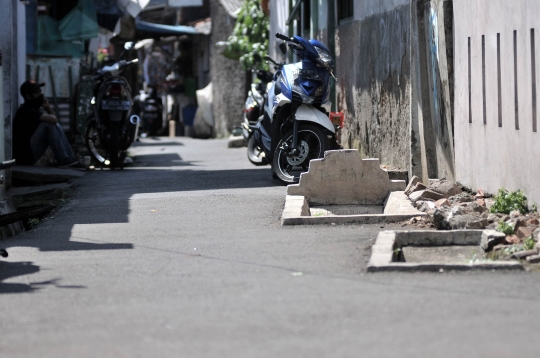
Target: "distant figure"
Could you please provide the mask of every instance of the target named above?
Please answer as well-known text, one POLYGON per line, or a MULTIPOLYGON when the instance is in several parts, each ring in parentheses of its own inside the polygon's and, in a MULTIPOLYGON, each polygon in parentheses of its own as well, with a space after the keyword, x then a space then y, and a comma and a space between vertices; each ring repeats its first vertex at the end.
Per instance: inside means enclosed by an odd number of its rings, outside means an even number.
POLYGON ((47 100, 42 93, 41 88, 46 84, 42 83, 39 84, 34 81, 25 81, 20 88, 20 92, 25 101, 17 111, 13 121, 13 158, 17 160, 17 164, 30 165, 35 164, 50 146, 54 154, 56 160, 60 167, 81 170, 86 170, 86 167, 78 161, 60 125, 55 114, 51 109, 47 100))
POLYGON ((158 90, 158 94, 162 94, 165 89, 166 79, 170 71, 171 65, 167 58, 160 47, 155 47, 153 51, 146 56, 143 66, 144 79, 146 86, 155 88, 158 90))

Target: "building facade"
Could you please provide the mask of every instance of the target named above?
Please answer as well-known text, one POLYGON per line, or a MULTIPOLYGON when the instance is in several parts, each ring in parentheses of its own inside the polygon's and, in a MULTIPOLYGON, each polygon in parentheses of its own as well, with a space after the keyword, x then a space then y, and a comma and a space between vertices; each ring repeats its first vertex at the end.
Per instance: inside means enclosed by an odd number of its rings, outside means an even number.
POLYGON ((494 194, 500 187, 510 190, 522 189, 529 197, 529 204, 540 201, 540 187, 537 181, 540 176, 540 168, 537 161, 540 155, 540 145, 538 129, 538 85, 540 34, 540 2, 533 0, 478 0, 474 1, 454 0, 455 22, 455 118, 456 176, 459 181, 472 188, 481 188, 494 194))

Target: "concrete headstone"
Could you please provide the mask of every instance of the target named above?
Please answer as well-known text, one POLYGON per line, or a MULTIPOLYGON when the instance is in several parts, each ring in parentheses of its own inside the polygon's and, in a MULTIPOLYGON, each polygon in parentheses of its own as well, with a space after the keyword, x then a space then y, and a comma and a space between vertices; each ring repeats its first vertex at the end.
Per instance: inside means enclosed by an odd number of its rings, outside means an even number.
POLYGON ((299 184, 288 186, 287 195, 304 195, 310 203, 327 204, 336 205, 340 204, 375 205, 382 204, 391 191, 403 191, 406 186, 404 180, 390 180, 387 172, 380 167, 379 159, 362 159, 357 150, 338 150, 334 151, 327 151, 324 158, 311 161, 308 172, 301 174, 299 184))

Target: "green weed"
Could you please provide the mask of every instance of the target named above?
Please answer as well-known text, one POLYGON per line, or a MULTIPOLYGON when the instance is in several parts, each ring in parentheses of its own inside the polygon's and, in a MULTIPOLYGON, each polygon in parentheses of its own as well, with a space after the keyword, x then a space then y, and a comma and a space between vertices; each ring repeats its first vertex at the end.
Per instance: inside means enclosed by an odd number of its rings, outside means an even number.
POLYGON ((510 224, 508 224, 501 220, 499 223, 499 228, 498 226, 497 231, 504 233, 506 235, 513 235, 514 233, 514 226, 513 226, 510 224))
POLYGON ((397 248, 393 250, 393 257, 392 261, 395 262, 403 261, 401 260, 402 256, 402 250, 401 248, 397 248))
POLYGON ((34 228, 39 224, 41 220, 38 218, 32 218, 28 219, 27 223, 30 228, 34 228))
POLYGON ((536 244, 536 242, 532 236, 529 236, 529 237, 525 239, 524 244, 524 249, 527 250, 532 250, 535 248, 536 244))
POLYGON ((500 189, 497 194, 494 198, 495 202, 489 211, 492 213, 497 213, 510 214, 511 211, 518 210, 522 214, 526 214, 528 211, 527 203, 527 199, 523 192, 520 190, 513 192, 509 192, 504 189, 500 189))

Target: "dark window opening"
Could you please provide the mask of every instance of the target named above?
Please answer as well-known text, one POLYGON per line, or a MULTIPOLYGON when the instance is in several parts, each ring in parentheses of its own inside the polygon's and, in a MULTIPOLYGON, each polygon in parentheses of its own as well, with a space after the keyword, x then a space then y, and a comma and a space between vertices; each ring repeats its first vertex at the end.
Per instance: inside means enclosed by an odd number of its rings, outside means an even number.
POLYGON ((469 114, 469 123, 472 123, 472 86, 471 79, 472 75, 471 62, 471 39, 472 38, 468 37, 468 94, 469 114))
POLYGON ((498 96, 498 126, 502 128, 502 84, 501 71, 502 73, 501 64, 501 42, 500 33, 498 33, 497 36, 497 74, 498 96))
POLYGON ((534 29, 531 29, 531 59, 532 91, 532 110, 533 132, 537 132, 537 96, 536 75, 536 52, 535 37, 535 33, 534 29))
POLYGON ((311 24, 311 1, 303 1, 302 12, 303 13, 302 18, 303 34, 305 37, 309 37, 311 24))
POLYGON ((518 130, 520 129, 519 124, 519 104, 518 81, 518 55, 517 53, 518 51, 517 32, 516 29, 513 33, 514 55, 514 90, 515 112, 515 129, 518 130))
POLYGON ((486 60, 485 39, 485 35, 482 35, 482 80, 483 102, 483 124, 486 125, 487 123, 487 115, 486 94, 486 60))
POLYGON ((342 20, 350 18, 354 16, 354 2, 350 0, 338 0, 337 3, 338 20, 342 20))

